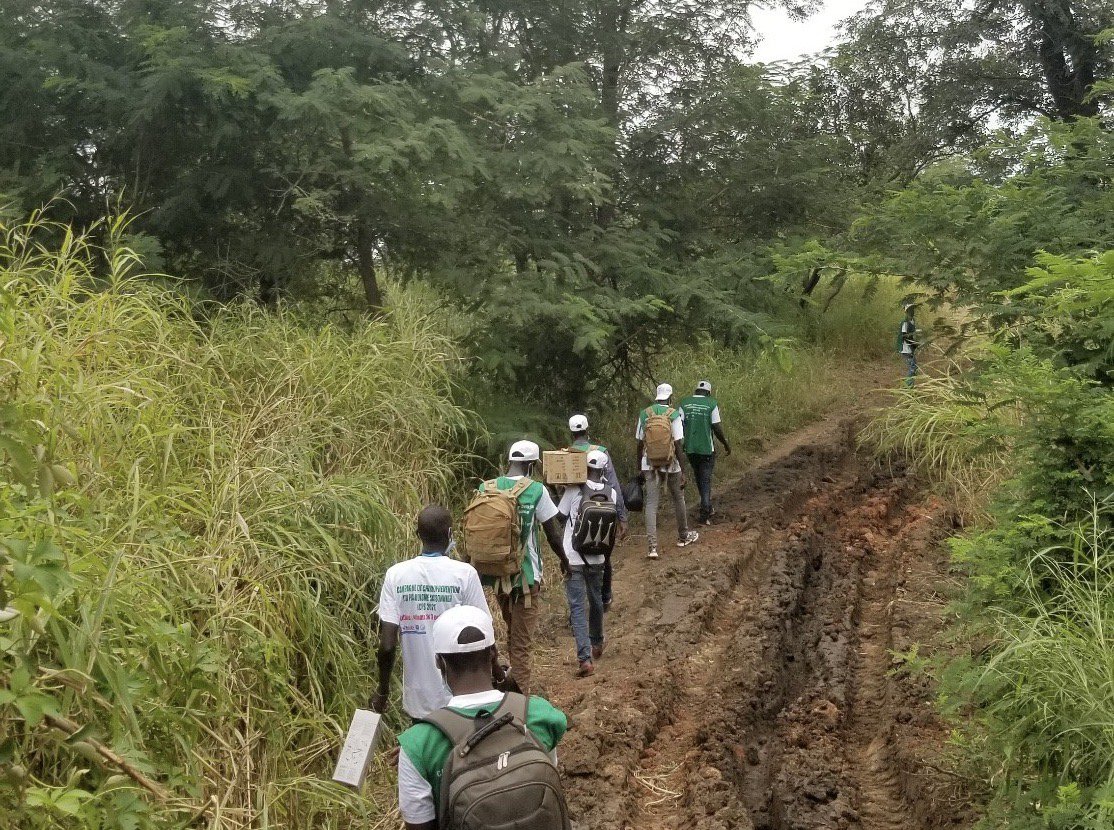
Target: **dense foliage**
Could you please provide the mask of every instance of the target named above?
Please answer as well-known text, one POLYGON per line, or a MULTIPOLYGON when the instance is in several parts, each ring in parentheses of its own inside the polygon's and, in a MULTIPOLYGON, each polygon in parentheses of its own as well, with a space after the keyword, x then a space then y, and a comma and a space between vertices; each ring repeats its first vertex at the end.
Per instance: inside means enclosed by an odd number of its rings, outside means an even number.
POLYGON ((111 243, 105 249, 70 235, 61 251, 44 251, 33 241, 41 226, 0 225, 0 609, 6 608, 0 631, 0 827, 19 828, 185 826, 197 814, 211 827, 272 826, 329 827, 378 808, 357 798, 339 810, 341 795, 307 759, 329 756, 354 707, 367 704, 373 669, 371 621, 381 572, 415 545, 407 517, 447 486, 456 461, 442 448, 465 446, 470 420, 450 400, 457 367, 455 348, 428 317, 399 300, 389 318, 349 333, 305 325, 295 314, 271 315, 249 306, 215 309, 191 304, 175 288, 138 277, 131 254, 111 243))
MULTIPOLYGON (((842 240, 861 206, 940 159, 985 142, 989 111, 1011 124, 1043 112, 1062 120, 1095 115, 1113 50, 1092 36, 1113 21, 1107 4, 1092 2, 878 2, 851 22, 845 42, 824 62, 785 67, 747 66, 749 0, 711 5, 607 0, 603 3, 417 4, 335 0, 137 2, 112 0, 4 0, 0 5, 0 200, 18 217, 61 194, 51 215, 82 228, 126 206, 137 217, 129 242, 153 268, 160 262, 218 300, 247 295, 269 305, 290 298, 325 297, 334 315, 383 304, 386 278, 431 280, 438 298, 475 321, 470 341, 481 377, 551 401, 582 403, 585 389, 642 371, 663 343, 711 334, 729 346, 771 333, 786 296, 766 279, 775 266, 795 288, 820 273, 839 274, 841 259, 814 243, 842 240)), ((813 7, 807 0, 778 3, 798 15, 813 7)))
POLYGON ((1082 120, 1071 127, 1039 130, 1006 149, 1008 157, 1027 160, 996 180, 971 169, 949 179, 922 182, 880 209, 874 226, 900 245, 890 248, 935 288, 950 291, 991 334, 973 366, 905 393, 874 430, 885 449, 902 449, 921 469, 972 495, 981 489, 985 522, 953 543, 956 561, 970 581, 957 605, 969 654, 952 660, 943 673, 945 704, 958 715, 974 714, 975 726, 962 733, 970 764, 988 786, 987 827, 1106 829, 1114 819, 1114 648, 1110 638, 1114 612, 1114 251, 1104 249, 1114 237, 1109 171, 1097 161, 1110 147, 1108 133, 1082 120), (967 237, 971 225, 981 234, 967 237))

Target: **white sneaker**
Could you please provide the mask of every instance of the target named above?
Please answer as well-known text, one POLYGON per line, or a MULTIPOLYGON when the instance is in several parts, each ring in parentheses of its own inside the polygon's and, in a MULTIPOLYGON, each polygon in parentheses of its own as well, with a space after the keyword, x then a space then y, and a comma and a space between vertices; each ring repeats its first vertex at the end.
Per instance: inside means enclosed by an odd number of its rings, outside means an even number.
POLYGON ((658 547, 654 546, 649 548, 647 558, 652 559, 658 559, 659 557, 658 547))
POLYGON ((685 537, 677 542, 677 547, 684 547, 693 543, 699 539, 699 534, 695 531, 688 531, 685 537))

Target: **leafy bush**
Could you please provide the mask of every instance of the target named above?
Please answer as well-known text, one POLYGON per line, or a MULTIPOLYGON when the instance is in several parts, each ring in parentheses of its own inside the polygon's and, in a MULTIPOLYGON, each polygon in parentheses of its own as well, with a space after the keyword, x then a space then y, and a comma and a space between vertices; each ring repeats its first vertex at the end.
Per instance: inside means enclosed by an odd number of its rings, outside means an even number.
POLYGON ((325 782, 341 732, 372 686, 369 631, 381 572, 412 548, 409 516, 451 482, 458 456, 444 448, 466 444, 471 419, 451 402, 457 355, 436 324, 400 300, 389 317, 345 332, 303 325, 295 311, 267 315, 250 306, 216 309, 190 304, 176 288, 139 275, 135 257, 117 244, 122 226, 93 229, 110 240, 103 249, 63 228, 0 225, 0 485, 0 601, 13 609, 0 624, 0 753, 10 773, 0 784, 0 826, 154 828, 204 813, 206 826, 342 826, 377 808, 325 782), (64 240, 57 251, 36 244, 44 229, 64 240))

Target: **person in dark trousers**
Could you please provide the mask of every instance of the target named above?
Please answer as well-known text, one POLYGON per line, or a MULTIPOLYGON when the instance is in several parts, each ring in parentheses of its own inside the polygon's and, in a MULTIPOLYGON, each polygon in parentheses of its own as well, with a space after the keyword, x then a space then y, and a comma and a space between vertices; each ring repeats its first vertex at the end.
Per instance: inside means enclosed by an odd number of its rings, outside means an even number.
POLYGON ((914 387, 914 379, 919 371, 916 359, 916 351, 918 347, 918 332, 915 320, 915 305, 911 303, 904 306, 905 318, 902 322, 899 330, 897 342, 897 349, 906 362, 908 369, 905 384, 910 387, 914 387))
MULTIPOLYGON (((584 414, 576 414, 570 417, 568 424, 571 435, 570 449, 588 452, 595 450, 605 453, 608 458, 606 472, 603 480, 609 487, 613 488, 617 495, 616 507, 620 525, 619 542, 625 538, 628 531, 629 519, 622 493, 622 488, 612 459, 609 452, 605 446, 593 443, 589 433, 589 421, 584 414)), ((613 571, 611 558, 609 554, 605 560, 603 574, 603 605, 605 611, 609 609, 613 601, 612 582, 613 571)))
POLYGON ((712 395, 712 384, 706 380, 702 380, 697 384, 694 394, 682 400, 679 405, 684 415, 684 449, 692 469, 699 493, 700 503, 698 518, 703 524, 710 524, 714 509, 711 498, 712 480, 716 457, 713 437, 719 441, 727 455, 731 455, 731 448, 723 432, 718 402, 712 395))

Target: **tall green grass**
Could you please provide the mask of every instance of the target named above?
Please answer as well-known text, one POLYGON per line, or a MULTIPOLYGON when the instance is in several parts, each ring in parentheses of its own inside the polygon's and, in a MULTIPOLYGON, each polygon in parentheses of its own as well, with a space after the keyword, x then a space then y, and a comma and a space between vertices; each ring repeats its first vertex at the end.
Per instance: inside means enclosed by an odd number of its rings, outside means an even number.
POLYGON ((914 472, 939 489, 963 516, 972 519, 985 519, 989 498, 1011 470, 1012 434, 1016 431, 1021 414, 1018 402, 1011 400, 1007 390, 996 397, 992 385, 976 390, 968 385, 958 367, 952 365, 947 373, 918 379, 915 387, 898 387, 892 390, 889 405, 880 411, 861 433, 859 440, 883 461, 899 458, 914 472))
POLYGON ((986 607, 979 628, 993 644, 994 655, 982 667, 952 666, 952 691, 979 704, 975 716, 981 727, 974 757, 1002 767, 988 777, 997 788, 986 826, 1063 827, 1103 830, 1114 825, 1114 538, 1109 529, 1110 505, 1096 505, 1090 525, 1072 529, 1069 544, 1036 551, 1024 564, 1024 586, 1009 608, 986 607))
POLYGON ((412 553, 411 518, 425 501, 440 496, 452 482, 474 423, 451 401, 459 360, 452 342, 399 291, 389 317, 345 330, 303 324, 296 310, 265 314, 251 305, 213 309, 190 301, 167 281, 144 276, 134 256, 117 244, 122 226, 95 228, 104 245, 41 221, 0 227, 0 386, 6 398, 0 420, 0 585, 22 615, 0 626, 0 755, 19 773, 0 781, 0 827, 162 827, 190 821, 209 828, 366 826, 377 805, 347 795, 326 780, 352 708, 366 704, 373 685, 373 624, 379 578, 388 564, 412 553), (142 793, 132 775, 88 749, 105 745, 166 790, 161 797, 142 793), (45 726, 43 710, 83 727, 76 738, 45 726), (38 469, 37 484, 19 473, 31 461, 38 469))

